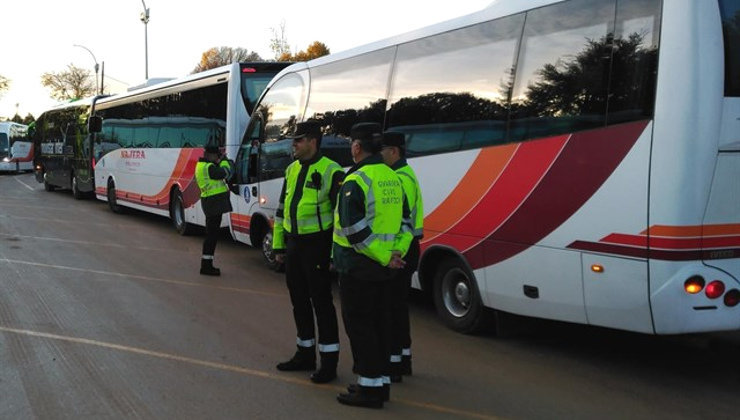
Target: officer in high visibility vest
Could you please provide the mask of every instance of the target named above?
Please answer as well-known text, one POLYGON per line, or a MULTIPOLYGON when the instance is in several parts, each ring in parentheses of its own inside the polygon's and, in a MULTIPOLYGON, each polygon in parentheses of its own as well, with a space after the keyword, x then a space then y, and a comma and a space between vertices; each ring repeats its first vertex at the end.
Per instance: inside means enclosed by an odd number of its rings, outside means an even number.
POLYGON ((402 382, 402 375, 411 375, 411 344, 409 316, 407 299, 410 291, 412 276, 418 266, 420 251, 420 241, 423 236, 423 220, 424 216, 422 196, 418 180, 413 170, 406 161, 405 142, 405 137, 403 133, 390 131, 383 134, 381 154, 385 163, 399 175, 409 208, 409 220, 412 230, 413 238, 408 251, 404 257, 405 265, 398 273, 396 279, 392 281, 391 306, 392 327, 391 342, 391 382, 402 382))
POLYGON ((273 246, 277 261, 286 263, 285 275, 293 307, 294 319, 297 331, 297 351, 290 360, 277 364, 277 370, 285 371, 312 370, 316 368, 314 317, 315 312, 319 340, 318 344, 321 363, 320 368, 310 375, 311 382, 326 383, 335 379, 339 350, 338 323, 331 289, 330 262, 333 228, 333 211, 335 207, 337 194, 344 177, 344 172, 339 164, 321 154, 320 147, 322 136, 320 124, 313 121, 297 123, 293 144, 294 161, 286 169, 284 182, 274 223, 273 246))
POLYGON ((403 241, 402 223, 404 200, 403 190, 398 175, 384 163, 380 154, 380 125, 375 123, 361 123, 351 127, 351 152, 355 164, 348 172, 340 192, 335 217, 333 259, 335 267, 339 274, 340 292, 344 324, 351 345, 354 362, 354 371, 359 375, 357 383, 349 385, 348 392, 337 395, 338 402, 348 405, 379 408, 389 399, 390 388, 389 367, 389 345, 390 321, 389 306, 390 281, 395 275, 394 271, 404 265, 402 257, 407 251, 410 239, 403 241))
POLYGON ((218 238, 223 213, 232 212, 227 182, 233 173, 233 163, 221 156, 219 147, 215 145, 207 145, 205 148, 204 157, 197 162, 195 170, 195 178, 200 191, 202 209, 206 217, 206 236, 203 242, 200 275, 220 276, 220 270, 213 266, 214 253, 218 238))

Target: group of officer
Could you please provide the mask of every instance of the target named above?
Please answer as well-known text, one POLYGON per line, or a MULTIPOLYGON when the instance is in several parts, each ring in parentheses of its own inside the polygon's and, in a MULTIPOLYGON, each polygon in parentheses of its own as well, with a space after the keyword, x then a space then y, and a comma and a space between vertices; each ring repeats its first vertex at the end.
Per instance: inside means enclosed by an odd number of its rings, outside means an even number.
MULTIPOLYGON (((284 182, 274 223, 273 246, 277 261, 285 264, 285 274, 291 300, 297 333, 297 351, 289 360, 277 364, 277 369, 283 371, 311 371, 310 380, 316 383, 326 383, 336 379, 339 350, 338 322, 333 302, 330 271, 333 266, 338 274, 343 322, 350 342, 354 373, 359 379, 336 397, 339 402, 346 405, 379 408, 390 398, 390 382, 402 382, 402 376, 412 374, 408 306, 407 301, 412 274, 417 269, 423 224, 423 211, 421 194, 415 174, 406 161, 404 134, 395 132, 383 132, 378 123, 358 123, 350 131, 350 148, 354 165, 345 173, 340 165, 321 154, 322 131, 319 123, 310 120, 297 124, 293 142, 294 161, 286 168, 284 182), (319 368, 316 369, 316 337, 313 315, 318 331, 319 368)), ((208 153, 196 166, 196 179, 200 188, 209 233, 216 222, 208 222, 209 209, 220 224, 221 212, 231 211, 218 200, 224 185, 233 170, 230 162, 208 153)), ((219 275, 219 270, 212 265, 214 241, 210 242, 208 232, 203 248, 201 275, 219 275)))

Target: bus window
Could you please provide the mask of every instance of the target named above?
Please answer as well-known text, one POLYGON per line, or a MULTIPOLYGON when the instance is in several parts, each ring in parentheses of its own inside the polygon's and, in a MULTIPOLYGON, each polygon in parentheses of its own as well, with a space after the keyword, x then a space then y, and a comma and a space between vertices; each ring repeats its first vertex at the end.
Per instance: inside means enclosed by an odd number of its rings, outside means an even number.
POLYGON ((409 154, 417 155, 440 153, 501 143, 506 140, 506 126, 513 68, 519 39, 524 21, 524 13, 425 38, 399 46, 388 112, 389 128, 409 134, 409 154), (466 124, 477 125, 477 136, 465 136, 466 124))
POLYGON ((725 96, 740 97, 740 0, 719 0, 720 6, 720 10, 723 22, 725 59, 725 96))
POLYGON ((528 12, 512 91, 510 140, 522 140, 572 132, 605 125, 610 63, 614 29, 615 0, 572 0, 533 10, 528 12))
POLYGON ((293 161, 292 144, 292 139, 286 139, 282 140, 262 143, 261 152, 259 156, 260 168, 260 181, 265 181, 271 179, 282 177, 285 175, 285 170, 289 164, 293 161))

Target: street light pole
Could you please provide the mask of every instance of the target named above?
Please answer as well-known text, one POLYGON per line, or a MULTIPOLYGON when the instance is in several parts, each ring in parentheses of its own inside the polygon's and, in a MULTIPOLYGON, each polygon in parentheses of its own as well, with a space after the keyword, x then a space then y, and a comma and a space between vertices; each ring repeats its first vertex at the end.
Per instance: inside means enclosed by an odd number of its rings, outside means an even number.
POLYGON ((149 21, 150 13, 144 1, 142 0, 142 4, 144 9, 140 16, 140 20, 144 23, 145 33, 145 79, 148 80, 148 40, 147 25, 149 21))
POLYGON ((101 85, 99 89, 98 78, 99 65, 94 54, 93 54, 91 50, 86 47, 82 45, 76 44, 72 45, 75 47, 79 47, 85 49, 92 57, 95 63, 94 67, 96 84, 95 90, 96 94, 99 91, 102 95, 102 87, 101 85))

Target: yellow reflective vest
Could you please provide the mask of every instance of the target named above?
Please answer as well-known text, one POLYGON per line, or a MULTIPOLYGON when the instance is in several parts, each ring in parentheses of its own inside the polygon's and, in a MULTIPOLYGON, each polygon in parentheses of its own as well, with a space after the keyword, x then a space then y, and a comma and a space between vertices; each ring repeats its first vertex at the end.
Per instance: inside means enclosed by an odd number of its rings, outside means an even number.
POLYGON ((371 259, 382 266, 387 266, 395 249, 403 255, 407 252, 409 240, 401 241, 404 199, 403 189, 398 175, 389 167, 383 163, 379 156, 374 155, 362 162, 348 174, 340 191, 334 225, 334 260, 338 270, 343 271, 351 269, 347 253, 350 249, 371 259), (358 212, 354 203, 364 203, 364 209, 358 212), (362 195, 354 198, 353 195, 362 195))
POLYGON ((195 172, 196 181, 200 191, 201 198, 204 198, 227 192, 228 192, 228 187, 225 180, 230 178, 231 170, 230 163, 226 160, 222 160, 219 164, 227 173, 226 179, 215 179, 211 179, 208 173, 208 169, 210 165, 214 165, 214 163, 206 161, 198 161, 196 165, 195 172))
POLYGON ((283 189, 276 213, 273 229, 273 249, 278 250, 285 249, 285 232, 292 234, 303 235, 330 230, 333 225, 333 201, 330 194, 334 177, 337 172, 342 172, 341 165, 328 158, 323 156, 311 163, 292 162, 286 169, 283 189))

